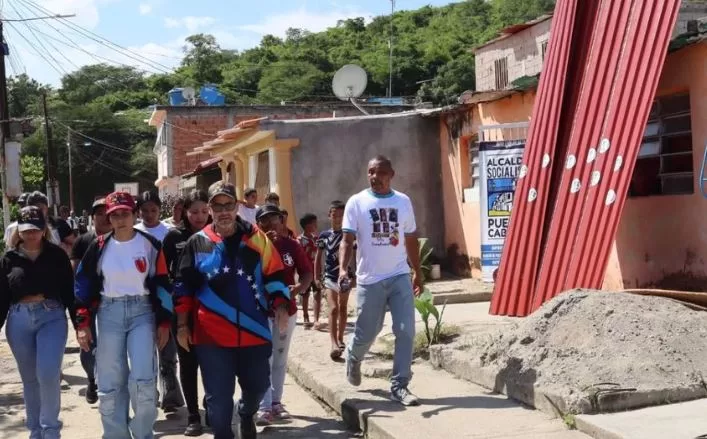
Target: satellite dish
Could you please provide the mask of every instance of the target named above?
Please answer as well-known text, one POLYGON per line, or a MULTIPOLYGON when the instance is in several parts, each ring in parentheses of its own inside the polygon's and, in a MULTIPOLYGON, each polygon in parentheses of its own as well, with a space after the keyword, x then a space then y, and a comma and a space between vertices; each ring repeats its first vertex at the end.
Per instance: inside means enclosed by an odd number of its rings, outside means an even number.
POLYGON ((182 95, 186 100, 191 102, 195 97, 196 93, 194 88, 189 87, 185 87, 182 91, 182 95))
POLYGON ((351 64, 342 67, 336 72, 333 79, 332 88, 335 95, 340 99, 344 101, 350 101, 362 95, 366 88, 367 82, 367 75, 364 69, 357 65, 351 64))

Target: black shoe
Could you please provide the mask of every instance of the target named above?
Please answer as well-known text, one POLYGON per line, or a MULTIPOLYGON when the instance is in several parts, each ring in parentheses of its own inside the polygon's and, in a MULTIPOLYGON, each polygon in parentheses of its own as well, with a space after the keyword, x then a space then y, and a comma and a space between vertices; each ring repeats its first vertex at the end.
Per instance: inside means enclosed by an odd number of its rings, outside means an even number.
POLYGON ((201 436, 203 433, 203 428, 200 422, 195 422, 193 423, 189 423, 184 433, 184 436, 192 437, 201 436))
POLYGON ((85 398, 88 404, 94 404, 98 401, 97 386, 94 382, 89 382, 89 383, 86 390, 85 398))
POLYGON ((240 417, 240 439, 257 439, 257 434, 255 422, 253 417, 240 417))

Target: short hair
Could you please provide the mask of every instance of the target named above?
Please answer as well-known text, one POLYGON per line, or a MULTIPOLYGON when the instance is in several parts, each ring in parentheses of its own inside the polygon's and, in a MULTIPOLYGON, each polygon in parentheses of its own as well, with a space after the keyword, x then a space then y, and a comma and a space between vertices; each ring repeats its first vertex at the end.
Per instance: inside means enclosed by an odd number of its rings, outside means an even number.
POLYGON ((71 212, 68 206, 64 205, 63 205, 59 207, 59 211, 62 212, 71 212))
POLYGON ((345 209, 345 203, 339 200, 335 200, 331 202, 329 208, 329 212, 331 212, 333 210, 341 209, 345 209))
POLYGON ((369 161, 369 163, 376 162, 380 163, 381 164, 389 166, 392 170, 392 164, 391 160, 387 157, 383 155, 379 154, 380 155, 377 155, 369 161))
POLYGON ((287 210, 280 208, 281 215, 284 216, 289 216, 289 214, 287 210))
POLYGON ((155 203, 158 207, 162 207, 162 202, 159 196, 156 192, 150 191, 146 191, 141 194, 138 200, 137 205, 138 208, 142 207, 145 203, 151 202, 155 203))
POLYGON ((47 196, 43 193, 39 191, 33 191, 27 198, 26 206, 35 206, 39 204, 49 205, 47 196))
POLYGON ((308 225, 313 223, 317 221, 318 219, 316 215, 311 213, 306 213, 308 214, 303 215, 300 220, 299 223, 302 229, 305 229, 308 225))
POLYGON ((257 194, 257 190, 254 188, 247 188, 244 192, 244 196, 247 197, 248 197, 254 194, 257 194))
POLYGON ((280 200, 280 198, 278 194, 274 192, 271 192, 267 194, 265 198, 266 201, 271 200, 280 200))
POLYGON ((193 189, 186 198, 180 198, 179 201, 182 201, 185 210, 189 210, 192 205, 197 202, 203 202, 208 204, 209 200, 208 194, 202 190, 193 189))

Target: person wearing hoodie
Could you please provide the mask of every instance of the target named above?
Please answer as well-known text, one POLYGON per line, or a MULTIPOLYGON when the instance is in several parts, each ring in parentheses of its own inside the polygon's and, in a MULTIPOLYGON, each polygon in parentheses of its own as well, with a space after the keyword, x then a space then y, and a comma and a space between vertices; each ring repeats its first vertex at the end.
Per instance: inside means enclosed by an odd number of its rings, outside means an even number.
MULTIPOLYGON (((177 227, 170 230, 165 237, 163 243, 163 248, 171 280, 176 279, 179 263, 179 259, 188 239, 194 234, 203 229, 209 222, 208 195, 203 191, 193 190, 183 202, 184 214, 177 227)), ((178 345, 179 371, 179 376, 188 412, 187 425, 184 436, 200 436, 203 432, 198 402, 198 362, 193 349, 187 350, 178 345)), ((187 324, 192 325, 191 318, 187 324)))

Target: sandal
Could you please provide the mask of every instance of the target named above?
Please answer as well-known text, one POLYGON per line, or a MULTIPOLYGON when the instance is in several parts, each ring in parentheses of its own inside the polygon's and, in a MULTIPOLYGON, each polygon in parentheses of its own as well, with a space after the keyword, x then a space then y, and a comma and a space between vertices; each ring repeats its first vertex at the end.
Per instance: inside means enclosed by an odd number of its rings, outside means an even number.
POLYGON ((335 361, 341 358, 342 354, 342 350, 338 347, 333 349, 330 352, 330 358, 335 361))

